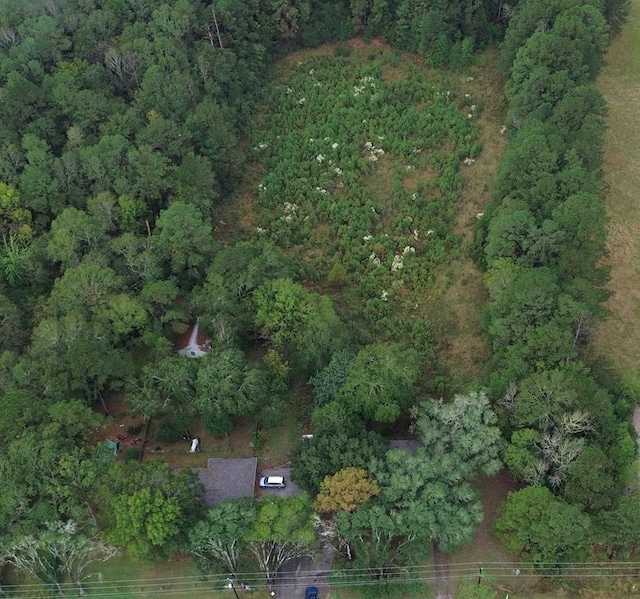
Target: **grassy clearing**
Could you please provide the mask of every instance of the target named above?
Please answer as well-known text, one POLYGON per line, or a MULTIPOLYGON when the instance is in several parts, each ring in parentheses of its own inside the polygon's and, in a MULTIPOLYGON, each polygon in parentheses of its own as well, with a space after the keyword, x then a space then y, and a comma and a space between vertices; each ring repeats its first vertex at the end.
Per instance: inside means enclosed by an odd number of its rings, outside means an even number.
MULTIPOLYGON (((136 561, 124 556, 119 556, 107 562, 90 566, 83 584, 83 588, 87 596, 111 597, 121 599, 133 599, 137 597, 149 597, 162 596, 168 599, 188 599, 196 594, 200 597, 215 599, 235 599, 233 591, 225 589, 220 580, 208 579, 199 572, 190 558, 184 557, 157 564, 136 561)), ((38 582, 23 579, 19 581, 22 596, 33 598, 44 598, 52 596, 38 582)), ((265 590, 251 591, 252 599, 263 599, 269 596, 265 590)), ((68 589, 67 594, 76 595, 75 589, 68 589)), ((67 587, 70 583, 63 583, 67 587)))
POLYGON ((593 347, 593 352, 610 358, 619 369, 635 378, 640 377, 640 288, 637 283, 640 278, 640 212, 637 207, 640 194, 640 122, 635 111, 640 99, 640 0, 632 0, 632 14, 621 35, 613 40, 606 56, 606 63, 597 80, 597 85, 607 101, 609 109, 604 168, 609 191, 607 203, 610 218, 608 242, 609 254, 607 262, 611 268, 610 299, 607 305, 611 315, 599 328, 593 347))

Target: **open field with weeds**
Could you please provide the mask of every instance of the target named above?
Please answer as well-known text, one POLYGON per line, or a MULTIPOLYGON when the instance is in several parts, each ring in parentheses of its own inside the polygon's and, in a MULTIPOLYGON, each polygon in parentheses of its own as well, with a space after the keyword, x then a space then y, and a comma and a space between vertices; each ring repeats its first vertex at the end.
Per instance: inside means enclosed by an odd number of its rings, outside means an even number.
POLYGON ((351 322, 361 322, 366 335, 393 336, 399 317, 431 323, 428 334, 437 347, 437 359, 458 389, 479 377, 487 351, 480 329, 480 311, 485 299, 481 276, 466 252, 476 220, 489 201, 490 187, 506 142, 500 132, 506 108, 502 89, 504 82, 495 65, 498 53, 491 49, 463 73, 433 70, 418 57, 397 51, 377 40, 357 40, 294 53, 282 60, 267 106, 281 106, 279 111, 263 109, 254 130, 253 157, 237 197, 219 213, 220 234, 271 238, 304 266, 308 286, 331 296, 340 315, 351 322))
POLYGON ((604 168, 609 189, 607 204, 610 219, 608 241, 609 256, 607 262, 611 269, 610 296, 607 306, 611 315, 599 327, 593 347, 595 353, 611 359, 618 369, 637 379, 640 375, 640 274, 640 212, 638 208, 640 193, 640 120, 636 114, 640 96, 640 0, 632 0, 632 13, 620 36, 613 39, 605 57, 606 63, 597 80, 597 85, 607 101, 609 113, 606 119, 607 125, 604 168))

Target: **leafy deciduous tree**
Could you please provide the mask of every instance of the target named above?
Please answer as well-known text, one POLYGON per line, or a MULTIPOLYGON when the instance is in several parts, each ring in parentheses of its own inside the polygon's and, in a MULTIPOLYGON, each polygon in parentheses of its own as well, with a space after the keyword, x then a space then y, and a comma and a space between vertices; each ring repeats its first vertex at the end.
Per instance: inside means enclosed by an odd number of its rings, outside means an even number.
POLYGON ((421 375, 421 366, 419 356, 415 350, 404 348, 397 344, 374 344, 361 349, 350 364, 346 381, 338 394, 339 400, 349 405, 350 409, 361 414, 364 418, 376 422, 394 422, 409 406, 421 375))
POLYGON ((247 531, 252 528, 256 517, 256 508, 251 502, 244 499, 238 500, 227 500, 209 509, 204 520, 198 522, 189 534, 189 551, 207 563, 216 565, 232 575, 236 573, 241 552, 244 548, 247 531))
POLYGON ((311 500, 306 493, 301 493, 292 497, 284 499, 272 496, 263 499, 259 505, 256 519, 247 536, 248 547, 256 559, 260 568, 268 582, 272 582, 277 571, 283 564, 292 559, 312 554, 315 537, 311 516, 312 512, 311 500))
POLYGON ((590 518, 576 506, 568 504, 554 497, 547 488, 531 486, 510 494, 501 509, 501 513, 495 524, 497 533, 509 550, 522 555, 526 558, 545 567, 553 567, 562 568, 567 562, 584 558, 588 550, 591 532, 590 518))
POLYGON ((315 503, 316 510, 322 513, 342 511, 352 511, 359 505, 367 502, 379 493, 378 484, 368 476, 366 471, 361 468, 349 467, 341 470, 332 476, 325 477, 320 488, 320 492, 316 498, 315 503))

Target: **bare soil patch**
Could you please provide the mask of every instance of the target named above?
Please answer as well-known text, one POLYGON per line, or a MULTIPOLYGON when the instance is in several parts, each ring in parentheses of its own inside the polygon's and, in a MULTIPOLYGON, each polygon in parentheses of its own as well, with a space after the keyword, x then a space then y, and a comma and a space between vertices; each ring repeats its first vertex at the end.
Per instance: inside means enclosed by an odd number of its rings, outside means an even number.
POLYGON ((368 49, 372 48, 377 49, 381 49, 383 48, 391 51, 395 51, 394 48, 380 39, 375 37, 367 40, 361 37, 354 37, 345 44, 350 48, 355 49, 368 49))

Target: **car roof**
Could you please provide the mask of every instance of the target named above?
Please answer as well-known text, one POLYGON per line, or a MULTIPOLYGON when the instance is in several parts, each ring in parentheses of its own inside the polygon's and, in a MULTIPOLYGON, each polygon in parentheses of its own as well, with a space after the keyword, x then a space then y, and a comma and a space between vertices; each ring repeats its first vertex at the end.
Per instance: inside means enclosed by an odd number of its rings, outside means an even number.
POLYGON ((267 482, 274 483, 279 483, 284 482, 284 477, 282 476, 266 476, 268 477, 264 477, 267 482))

